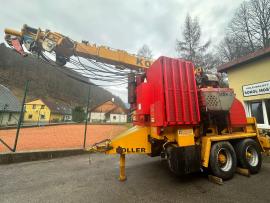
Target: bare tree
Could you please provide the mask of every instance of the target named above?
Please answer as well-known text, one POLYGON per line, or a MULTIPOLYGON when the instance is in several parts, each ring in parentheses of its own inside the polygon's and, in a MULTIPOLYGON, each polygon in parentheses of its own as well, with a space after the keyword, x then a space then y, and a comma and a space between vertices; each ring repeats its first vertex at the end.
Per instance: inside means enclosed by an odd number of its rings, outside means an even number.
POLYGON ((220 57, 224 62, 229 61, 255 51, 261 48, 265 48, 270 46, 270 0, 249 0, 242 3, 237 10, 227 29, 226 35, 223 40, 218 47, 218 52, 220 57))
POLYGON ((247 47, 243 41, 232 35, 229 35, 227 34, 217 47, 217 54, 219 59, 221 63, 227 62, 233 60, 249 53, 250 53, 250 49, 247 47))
MULTIPOLYGON (((210 40, 205 43, 201 44, 201 29, 199 23, 198 18, 191 19, 193 18, 188 14, 187 14, 184 25, 184 29, 182 34, 183 36, 183 40, 177 40, 176 49, 176 50, 181 58, 192 61, 197 66, 204 66, 206 65, 206 61, 204 59, 206 52, 209 47, 210 43, 210 40)), ((208 56, 210 56, 210 53, 208 53, 208 56)))
POLYGON ((153 55, 151 50, 148 45, 144 44, 138 51, 137 54, 138 56, 152 59, 153 55))
POLYGON ((270 43, 270 38, 269 40, 270 34, 270 0, 251 0, 250 3, 250 14, 252 18, 252 25, 253 33, 254 31, 256 37, 260 42, 262 47, 267 48, 265 47, 269 47, 270 43))
POLYGON ((254 52, 255 51, 256 41, 254 30, 252 28, 252 23, 251 8, 249 4, 249 3, 244 1, 240 6, 236 12, 228 28, 229 32, 237 41, 243 43, 241 44, 251 50, 250 51, 250 52, 254 52))

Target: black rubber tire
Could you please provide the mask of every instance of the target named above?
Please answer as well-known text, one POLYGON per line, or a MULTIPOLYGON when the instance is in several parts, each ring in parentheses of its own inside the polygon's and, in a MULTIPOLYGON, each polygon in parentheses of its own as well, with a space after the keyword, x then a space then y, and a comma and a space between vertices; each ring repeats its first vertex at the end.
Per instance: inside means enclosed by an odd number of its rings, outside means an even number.
POLYGON ((210 167, 212 174, 216 176, 225 180, 231 179, 233 177, 236 170, 237 162, 236 155, 233 146, 228 142, 224 141, 222 142, 218 142, 212 145, 210 155, 210 167), (230 160, 231 164, 228 165, 228 169, 224 170, 222 168, 219 164, 218 155, 221 150, 225 151, 226 152, 230 155, 230 160))
POLYGON ((171 152, 173 148, 170 146, 166 148, 166 153, 167 159, 166 157, 167 163, 167 167, 168 165, 169 170, 175 174, 176 174, 175 170, 172 168, 172 164, 171 161, 172 163, 171 156, 171 152))
POLYGON ((239 141, 235 146, 235 150, 239 166, 246 169, 250 169, 249 170, 251 174, 255 174, 259 172, 261 168, 262 160, 261 150, 259 144, 254 140, 249 138, 239 141), (256 151, 253 152, 256 152, 258 157, 256 158, 259 160, 255 161, 254 165, 251 165, 248 160, 246 155, 246 151, 248 148, 249 147, 250 147, 256 151))

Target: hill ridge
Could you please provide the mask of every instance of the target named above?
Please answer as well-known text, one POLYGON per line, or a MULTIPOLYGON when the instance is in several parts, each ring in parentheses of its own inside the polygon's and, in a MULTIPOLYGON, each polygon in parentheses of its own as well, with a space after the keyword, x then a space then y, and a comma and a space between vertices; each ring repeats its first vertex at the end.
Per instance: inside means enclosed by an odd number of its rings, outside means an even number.
MULTIPOLYGON (((10 48, 6 47, 4 43, 0 43, 0 84, 8 87, 20 100, 22 97, 26 80, 30 80, 29 91, 27 101, 38 98, 45 98, 52 101, 62 102, 71 106, 85 106, 87 103, 87 98, 89 87, 86 83, 90 81, 85 77, 69 69, 61 68, 57 68, 30 55, 26 57, 23 57, 10 48)), ((103 88, 96 86, 90 86, 90 107, 92 107, 108 100, 115 99, 115 102, 124 107, 125 105, 121 99, 103 88)))

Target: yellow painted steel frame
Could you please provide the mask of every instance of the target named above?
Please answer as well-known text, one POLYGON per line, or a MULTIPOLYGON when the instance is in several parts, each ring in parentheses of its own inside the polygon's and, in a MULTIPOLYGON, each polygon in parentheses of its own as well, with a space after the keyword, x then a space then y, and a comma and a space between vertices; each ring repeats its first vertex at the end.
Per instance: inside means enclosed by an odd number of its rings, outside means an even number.
POLYGON ((176 144, 181 147, 190 146, 195 144, 194 136, 195 138, 194 132, 192 128, 187 128, 171 127, 167 128, 159 135, 156 127, 149 127, 135 126, 128 130, 111 140, 109 145, 112 149, 106 152, 108 154, 113 154, 117 153, 124 154, 151 154, 151 144, 149 141, 149 137, 154 139, 163 140, 165 144, 165 142, 172 142, 176 144))
POLYGON ((125 181, 126 180, 125 167, 125 154, 121 154, 120 157, 120 167, 119 180, 121 181, 125 181))
POLYGON ((148 136, 150 132, 150 127, 135 126, 130 129, 124 132, 118 136, 111 140, 110 144, 109 145, 113 148, 105 153, 109 154, 113 154, 117 153, 124 154, 130 154, 134 153, 139 154, 146 154, 151 153, 151 145, 149 141, 148 140, 148 136))
POLYGON ((265 150, 270 150, 270 137, 266 135, 260 135, 259 138, 259 140, 265 150))
POLYGON ((219 135, 208 135, 201 138, 201 156, 202 166, 206 167, 207 169, 209 162, 211 147, 211 146, 213 142, 224 141, 232 140, 249 138, 253 138, 257 140, 261 147, 261 148, 263 152, 263 148, 262 144, 259 139, 259 134, 256 126, 256 122, 255 118, 247 118, 247 125, 244 130, 243 132, 234 132, 229 134, 219 135))
POLYGON ((257 138, 257 134, 255 133, 234 133, 232 134, 224 135, 206 136, 202 138, 202 143, 201 156, 202 166, 207 167, 208 167, 210 155, 211 147, 212 142, 225 141, 236 139, 252 138, 257 138))
POLYGON ((141 126, 135 126, 116 137, 117 138, 112 139, 109 145, 112 149, 111 149, 105 153, 110 154, 151 154, 151 144, 149 141, 149 137, 167 142, 171 142, 181 147, 190 146, 197 144, 201 144, 201 162, 203 167, 208 167, 209 161, 210 156, 211 146, 213 142, 226 141, 239 139, 252 138, 256 139, 260 145, 263 152, 263 146, 256 126, 256 122, 255 118, 247 118, 247 124, 244 128, 240 128, 240 131, 234 132, 237 128, 235 129, 231 129, 232 133, 230 133, 219 135, 212 133, 205 136, 199 137, 193 133, 197 132, 191 128, 177 127, 169 127, 164 129, 162 133, 158 134, 157 128, 153 127, 141 126))
POLYGON ((184 147, 185 146, 191 146, 195 144, 195 136, 193 128, 189 128, 182 126, 183 127, 176 126, 174 127, 169 127, 165 128, 161 134, 158 134, 157 129, 156 127, 151 127, 150 132, 151 130, 151 137, 160 140, 164 140, 165 138, 167 142, 175 142, 179 145, 178 146, 184 147))
POLYGON ((166 128, 160 135, 156 127, 135 126, 130 129, 124 132, 110 141, 109 145, 104 147, 111 150, 105 151, 106 154, 116 154, 116 153, 120 154, 119 181, 126 181, 125 166, 125 154, 151 154, 151 146, 150 139, 156 139, 164 141, 164 143, 168 142, 172 142, 176 145, 184 147, 184 146, 188 146, 195 145, 195 137, 194 133, 193 128, 186 128, 172 127, 166 128))

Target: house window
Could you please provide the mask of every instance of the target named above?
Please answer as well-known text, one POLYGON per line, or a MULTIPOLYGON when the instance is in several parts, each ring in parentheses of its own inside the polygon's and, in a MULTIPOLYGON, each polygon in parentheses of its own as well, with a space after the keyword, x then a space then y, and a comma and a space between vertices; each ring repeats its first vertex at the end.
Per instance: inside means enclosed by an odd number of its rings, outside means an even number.
POLYGON ((45 119, 45 115, 40 115, 40 119, 45 119))
POLYGON ((36 105, 35 103, 32 107, 32 109, 36 109, 36 105))
POLYGON ((256 118, 256 122, 257 122, 259 128, 270 129, 270 99, 266 100, 261 100, 251 101, 245 102, 246 106, 246 108, 247 116, 251 116, 256 118))
POLYGON ((113 120, 116 120, 116 116, 113 116, 113 120))
POLYGON ((10 122, 12 118, 12 113, 9 113, 8 121, 10 122))
POLYGON ((257 101, 259 102, 253 102, 249 105, 251 105, 250 109, 251 107, 251 116, 256 118, 257 123, 260 124, 264 124, 264 120, 263 109, 262 105, 263 107, 262 101, 257 101))
POLYGON ((266 113, 268 122, 269 126, 270 124, 270 100, 265 100, 266 113))
POLYGON ((28 119, 32 119, 33 115, 32 117, 32 114, 29 114, 28 117, 28 119))
POLYGON ((44 109, 45 107, 45 105, 41 105, 41 109, 44 109))

